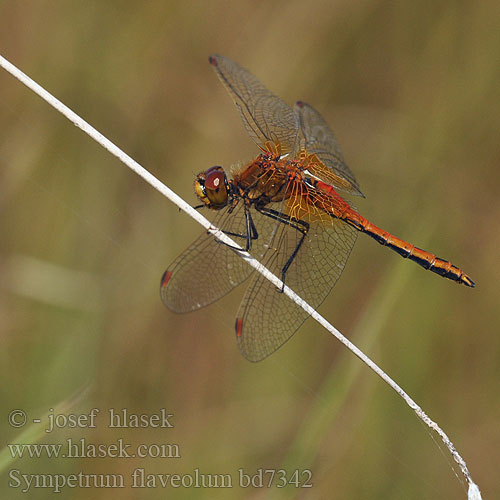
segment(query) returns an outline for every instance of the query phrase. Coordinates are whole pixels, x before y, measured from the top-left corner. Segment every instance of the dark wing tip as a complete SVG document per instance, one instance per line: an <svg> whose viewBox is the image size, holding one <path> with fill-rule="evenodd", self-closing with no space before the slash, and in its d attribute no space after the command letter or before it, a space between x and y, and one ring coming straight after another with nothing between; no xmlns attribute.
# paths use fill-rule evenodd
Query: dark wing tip
<svg viewBox="0 0 500 500"><path fill-rule="evenodd" d="M160 288L160 289L164 289L166 287L172 276L172 271L171 271L167 269L163 274L161 279Z"/></svg>
<svg viewBox="0 0 500 500"><path fill-rule="evenodd" d="M297 100L295 104L296 108L305 109L303 108L308 108L313 111L319 114L313 107L306 102L301 100Z"/></svg>
<svg viewBox="0 0 500 500"><path fill-rule="evenodd" d="M236 318L235 323L235 331L237 338L240 338L242 335L243 322L243 318Z"/></svg>
<svg viewBox="0 0 500 500"><path fill-rule="evenodd" d="M243 329L243 317L237 317L235 321L235 329L237 344L240 351L244 358L251 362L255 362L262 361L263 357L247 351L247 350L242 343Z"/></svg>

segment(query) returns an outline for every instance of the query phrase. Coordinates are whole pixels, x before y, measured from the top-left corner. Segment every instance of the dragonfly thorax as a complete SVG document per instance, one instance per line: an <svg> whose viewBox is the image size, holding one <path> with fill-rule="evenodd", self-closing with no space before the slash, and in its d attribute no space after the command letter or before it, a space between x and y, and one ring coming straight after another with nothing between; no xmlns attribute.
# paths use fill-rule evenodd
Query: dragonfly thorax
<svg viewBox="0 0 500 500"><path fill-rule="evenodd" d="M205 171L198 174L194 183L195 192L199 199L209 208L217 210L224 208L228 203L230 189L226 175L222 167L218 166L214 166Z"/></svg>

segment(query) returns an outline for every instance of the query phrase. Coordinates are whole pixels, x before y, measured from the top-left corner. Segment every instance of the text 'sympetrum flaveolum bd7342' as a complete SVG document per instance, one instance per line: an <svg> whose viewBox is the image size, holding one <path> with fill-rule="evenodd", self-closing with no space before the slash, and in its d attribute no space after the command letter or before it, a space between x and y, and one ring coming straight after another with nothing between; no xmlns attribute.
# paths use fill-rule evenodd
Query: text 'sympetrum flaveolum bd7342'
<svg viewBox="0 0 500 500"><path fill-rule="evenodd" d="M323 302L340 277L359 232L365 233L402 256L442 276L471 287L475 284L461 269L380 229L365 219L337 191L362 196L358 183L346 163L336 138L320 114L307 104L299 101L293 109L272 93L252 74L226 57L215 55L209 58L210 63L236 104L248 133L261 150L257 158L228 177L221 166L212 167L196 176L194 187L202 206L218 212L214 224L233 237L312 306L316 308ZM161 298L170 310L181 313L193 311L216 301L253 274L235 322L237 343L243 355L250 361L262 360L277 349L293 335L308 316L304 311L243 261L234 249L216 241L212 235L205 233L181 254L163 275L161 283Z"/></svg>

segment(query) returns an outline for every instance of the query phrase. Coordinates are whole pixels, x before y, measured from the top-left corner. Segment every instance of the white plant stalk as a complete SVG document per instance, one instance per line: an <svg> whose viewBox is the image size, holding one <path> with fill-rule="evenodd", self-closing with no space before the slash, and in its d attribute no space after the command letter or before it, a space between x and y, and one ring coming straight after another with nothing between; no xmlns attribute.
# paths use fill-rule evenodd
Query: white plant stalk
<svg viewBox="0 0 500 500"><path fill-rule="evenodd" d="M12 64L0 55L0 64L3 68L62 114L75 125L115 156L152 186L200 224L217 239L233 247L240 248L232 239L210 223L206 218L119 148L88 123ZM283 292L342 343L368 366L405 400L407 404L425 424L439 435L460 468L468 484L468 500L480 500L481 496L479 488L473 481L466 464L447 435L402 388L368 357L353 344L291 289L285 285ZM283 287L283 282L247 252L240 250L239 255L251 266L281 290Z"/></svg>

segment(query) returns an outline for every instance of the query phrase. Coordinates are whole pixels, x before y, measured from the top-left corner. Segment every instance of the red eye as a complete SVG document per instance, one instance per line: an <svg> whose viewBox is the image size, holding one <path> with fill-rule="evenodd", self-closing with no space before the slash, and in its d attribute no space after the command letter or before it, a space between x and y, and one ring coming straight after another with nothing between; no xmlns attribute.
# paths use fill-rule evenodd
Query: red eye
<svg viewBox="0 0 500 500"><path fill-rule="evenodd" d="M225 175L221 167L212 167L206 171L205 176L205 187L210 190L217 191L221 187L225 185Z"/></svg>

